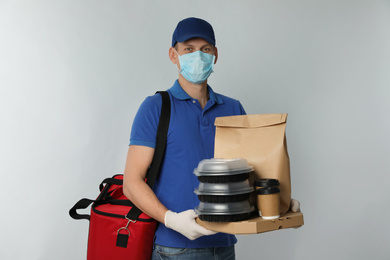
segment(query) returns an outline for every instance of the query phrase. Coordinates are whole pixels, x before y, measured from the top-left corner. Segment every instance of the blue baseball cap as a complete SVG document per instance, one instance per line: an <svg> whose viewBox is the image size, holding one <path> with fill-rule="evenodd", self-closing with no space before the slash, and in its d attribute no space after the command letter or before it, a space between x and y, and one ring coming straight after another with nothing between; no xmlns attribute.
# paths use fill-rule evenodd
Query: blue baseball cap
<svg viewBox="0 0 390 260"><path fill-rule="evenodd" d="M215 37L213 29L211 25L206 21L199 18L191 17L183 20L179 22L173 34L172 39L172 48L178 42L183 42L189 39L193 38L198 37L202 38L214 46L215 46Z"/></svg>

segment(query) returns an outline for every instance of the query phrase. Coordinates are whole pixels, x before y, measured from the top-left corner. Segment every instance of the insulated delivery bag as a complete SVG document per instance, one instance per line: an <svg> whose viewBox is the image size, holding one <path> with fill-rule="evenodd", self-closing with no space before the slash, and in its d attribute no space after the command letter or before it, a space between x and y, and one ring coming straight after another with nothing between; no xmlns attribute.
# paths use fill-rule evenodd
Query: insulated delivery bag
<svg viewBox="0 0 390 260"><path fill-rule="evenodd" d="M103 181L100 186L101 192L96 200L82 199L71 209L70 214L74 219L86 219L90 221L88 239L87 259L90 260L116 259L120 260L131 259L137 260L150 259L152 251L154 233L156 229L157 222L153 219L144 213L141 213L137 219L131 219L126 216L134 206L128 199L124 196L122 186L123 175L119 174ZM91 204L91 215L82 215L77 213L76 209L86 208Z"/></svg>

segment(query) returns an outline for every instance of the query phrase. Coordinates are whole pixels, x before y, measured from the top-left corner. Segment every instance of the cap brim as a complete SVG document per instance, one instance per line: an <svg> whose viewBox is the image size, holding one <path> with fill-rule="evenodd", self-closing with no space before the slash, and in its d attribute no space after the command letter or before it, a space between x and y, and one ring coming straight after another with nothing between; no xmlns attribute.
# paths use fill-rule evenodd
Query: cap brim
<svg viewBox="0 0 390 260"><path fill-rule="evenodd" d="M211 38L206 35L202 34L186 34L188 35L184 35L178 38L177 37L177 42L183 42L188 40L192 38L198 38L198 37L203 39L206 40L206 41L214 46L215 46L215 40L214 42L212 38Z"/></svg>

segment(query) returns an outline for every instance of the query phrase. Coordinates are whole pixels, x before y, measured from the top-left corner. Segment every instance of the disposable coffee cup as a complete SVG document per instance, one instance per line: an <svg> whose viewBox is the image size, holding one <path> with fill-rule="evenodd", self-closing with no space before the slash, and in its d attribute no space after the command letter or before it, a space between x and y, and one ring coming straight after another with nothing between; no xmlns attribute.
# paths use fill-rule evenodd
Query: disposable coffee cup
<svg viewBox="0 0 390 260"><path fill-rule="evenodd" d="M278 179L263 178L264 179L256 179L254 183L254 186L256 190L267 187L275 187L280 185Z"/></svg>
<svg viewBox="0 0 390 260"><path fill-rule="evenodd" d="M264 187L266 188L261 188L256 191L257 195L257 204L260 216L264 219L275 219L280 217L280 189L277 187Z"/></svg>

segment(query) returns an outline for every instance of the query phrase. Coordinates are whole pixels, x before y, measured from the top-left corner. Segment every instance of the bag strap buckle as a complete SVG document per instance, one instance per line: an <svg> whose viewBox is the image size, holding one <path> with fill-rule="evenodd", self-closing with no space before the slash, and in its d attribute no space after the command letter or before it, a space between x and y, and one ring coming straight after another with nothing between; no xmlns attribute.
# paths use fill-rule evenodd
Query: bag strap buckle
<svg viewBox="0 0 390 260"><path fill-rule="evenodd" d="M128 224L127 222L126 229L128 227L130 223L135 223L138 221L136 220L131 219L126 216L125 215L125 219L129 220L128 221Z"/></svg>
<svg viewBox="0 0 390 260"><path fill-rule="evenodd" d="M125 217L128 221L125 227L120 227L122 228L118 229L117 233L119 236L119 232L122 230L126 230L128 233L130 237L130 232L128 228L130 224L131 223L135 223L138 221L134 220L133 220L129 218Z"/></svg>

